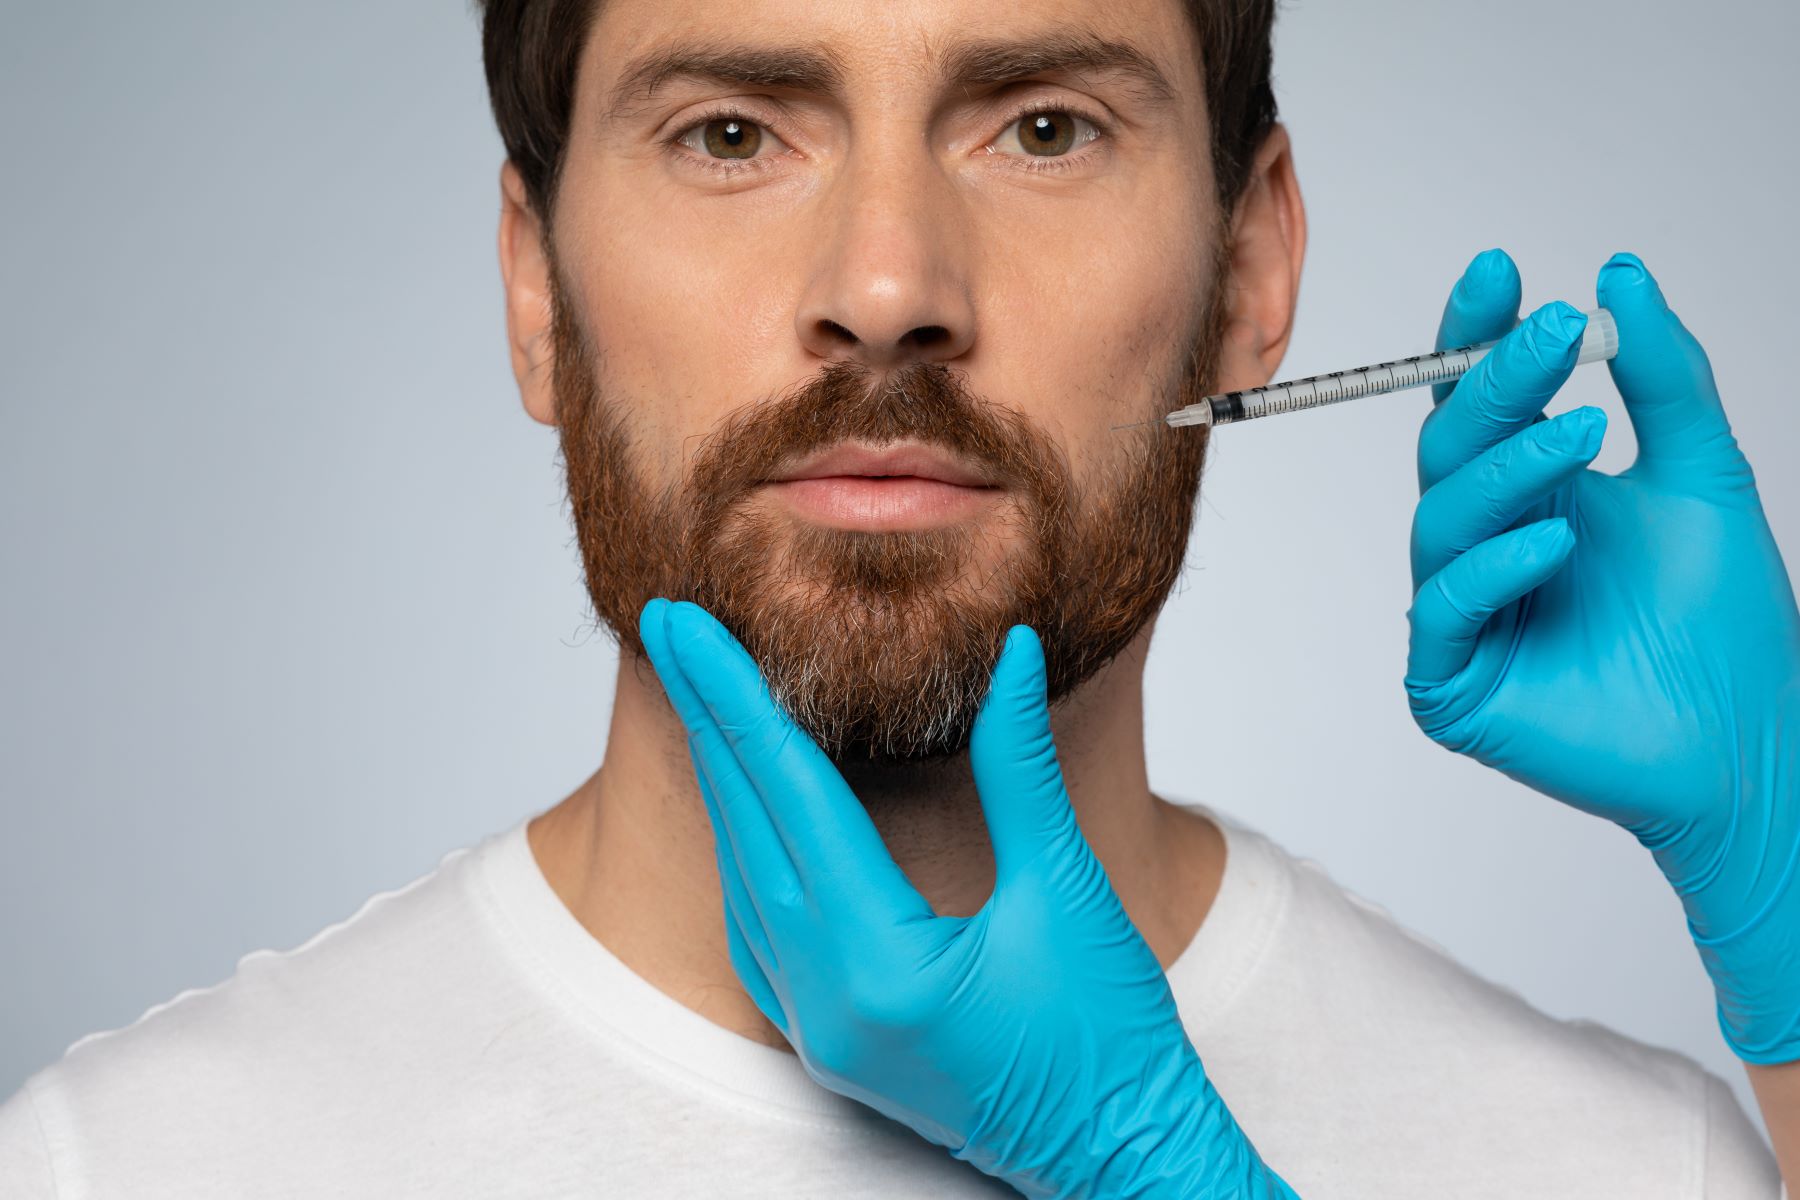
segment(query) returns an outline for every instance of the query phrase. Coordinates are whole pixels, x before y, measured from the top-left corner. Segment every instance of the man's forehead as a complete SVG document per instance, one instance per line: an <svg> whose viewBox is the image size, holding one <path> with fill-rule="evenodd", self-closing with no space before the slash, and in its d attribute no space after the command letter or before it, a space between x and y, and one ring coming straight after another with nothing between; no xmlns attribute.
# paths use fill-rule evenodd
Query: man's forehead
<svg viewBox="0 0 1800 1200"><path fill-rule="evenodd" d="M1175 0L790 0L605 0L582 57L583 91L595 97L601 114L619 116L645 102L671 81L696 78L841 95L861 76L886 73L970 89L995 86L1034 75L1106 76L1129 88L1146 105L1167 104L1198 86L1190 30Z"/></svg>

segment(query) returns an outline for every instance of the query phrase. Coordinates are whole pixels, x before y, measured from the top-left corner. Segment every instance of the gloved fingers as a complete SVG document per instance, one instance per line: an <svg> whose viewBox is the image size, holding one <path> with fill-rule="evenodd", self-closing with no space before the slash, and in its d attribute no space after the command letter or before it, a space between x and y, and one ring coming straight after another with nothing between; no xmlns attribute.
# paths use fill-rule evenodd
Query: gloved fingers
<svg viewBox="0 0 1800 1200"><path fill-rule="evenodd" d="M720 815L712 784L703 761L695 755L695 765L700 789L714 837L715 856L721 882L722 897L729 924L740 930L759 974L770 978L779 972L780 964L760 920L735 858L728 831Z"/></svg>
<svg viewBox="0 0 1800 1200"><path fill-rule="evenodd" d="M729 845L729 836L719 816L709 781L701 771L699 784L713 830L716 859L722 885L724 921L731 961L747 992L762 1013L785 1034L788 1026L784 1009L769 980L779 971L779 965L746 889Z"/></svg>
<svg viewBox="0 0 1800 1200"><path fill-rule="evenodd" d="M1614 315L1620 344L1608 367L1630 417L1639 448L1631 473L1638 476L1653 476L1675 487L1703 483L1740 471L1747 480L1749 469L1731 431L1706 352L1667 305L1658 284L1635 254L1618 253L1600 268L1597 289L1600 303Z"/></svg>
<svg viewBox="0 0 1800 1200"><path fill-rule="evenodd" d="M1082 842L1057 758L1047 709L1045 660L1040 640L1030 627L1021 625L1010 629L971 734L971 765L996 860L997 886L1009 879L1040 852Z"/></svg>
<svg viewBox="0 0 1800 1200"><path fill-rule="evenodd" d="M738 763L672 648L668 627L669 602L659 598L647 603L639 618L640 636L667 694L689 733L688 742L698 778L708 787L709 814L717 812L726 833L732 859L741 870L746 889L765 928L784 909L798 907L805 896L799 877L754 785Z"/></svg>
<svg viewBox="0 0 1800 1200"><path fill-rule="evenodd" d="M714 836L715 859L721 882L722 907L730 957L739 978L759 1010L786 1034L786 1016L769 980L779 971L779 964L737 863L737 852L721 816L715 792L706 767L706 756L696 743L703 735L690 732L689 745L699 788ZM640 615L640 637L676 710L704 714L703 705L675 663L668 641L664 618L668 601L653 598ZM716 729L709 734L717 739Z"/></svg>
<svg viewBox="0 0 1800 1200"><path fill-rule="evenodd" d="M709 753L708 761L727 826L736 834L734 807L726 801L734 766L760 801L753 808L776 832L803 890L818 897L824 910L887 925L935 915L893 860L866 810L829 759L774 701L754 660L717 620L697 605L680 601L667 607L664 619L675 660L734 762L728 766Z"/></svg>
<svg viewBox="0 0 1800 1200"><path fill-rule="evenodd" d="M1496 248L1482 252L1473 259L1452 289L1441 318L1435 348L1440 351L1498 340L1518 324L1522 285L1517 267L1504 250ZM1454 382L1432 385L1433 405L1441 404L1452 393Z"/></svg>
<svg viewBox="0 0 1800 1200"><path fill-rule="evenodd" d="M1565 518L1557 517L1510 530L1476 545L1430 577L1418 591L1408 614L1411 632L1405 685L1410 692L1435 687L1449 680L1469 662L1482 629L1490 615L1547 581L1561 568L1574 547L1574 537Z"/></svg>
<svg viewBox="0 0 1800 1200"><path fill-rule="evenodd" d="M1532 422L1574 369L1586 323L1584 314L1559 300L1537 309L1517 328L1507 334L1458 381L1448 400L1427 415L1420 433L1418 462L1421 491L1426 490L1491 446Z"/></svg>
<svg viewBox="0 0 1800 1200"><path fill-rule="evenodd" d="M748 945L746 937L735 914L728 908L725 917L730 957L736 972L759 1011L786 1036L790 1033L787 1016L767 977Z"/></svg>
<svg viewBox="0 0 1800 1200"><path fill-rule="evenodd" d="M1530 507L1562 487L1598 455L1606 425L1604 410L1587 405L1520 430L1434 485L1421 498L1415 510L1411 543L1411 558L1415 588L1469 548L1501 532Z"/></svg>

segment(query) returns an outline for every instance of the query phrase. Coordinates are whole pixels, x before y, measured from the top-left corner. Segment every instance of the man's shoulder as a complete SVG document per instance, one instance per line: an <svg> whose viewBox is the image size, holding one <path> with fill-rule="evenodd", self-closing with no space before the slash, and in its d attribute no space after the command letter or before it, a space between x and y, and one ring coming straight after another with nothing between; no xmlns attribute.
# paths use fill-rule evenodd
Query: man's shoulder
<svg viewBox="0 0 1800 1200"><path fill-rule="evenodd" d="M1215 1044L1228 1056L1221 1069L1246 1081L1269 1065L1230 1059L1235 1044L1279 1038L1289 1042L1284 1078L1269 1083L1290 1097L1311 1088L1319 1108L1305 1114L1316 1137L1323 1123L1338 1122L1346 1141L1381 1140L1400 1128L1428 1129L1450 1157L1477 1161L1503 1147L1569 1157L1568 1169L1652 1174L1670 1169L1694 1182L1696 1196L1702 1181L1742 1184L1703 1194L1774 1196L1772 1158L1727 1082L1687 1054L1640 1040L1591 1019L1552 1017L1512 987L1478 973L1437 942L1402 923L1386 907L1339 883L1320 862L1291 854L1270 839L1240 826L1233 839L1260 854L1285 901L1254 979L1236 999Z"/></svg>
<svg viewBox="0 0 1800 1200"><path fill-rule="evenodd" d="M1588 1018L1557 1018L1534 1005L1518 989L1475 970L1441 944L1398 918L1388 907L1343 884L1318 860L1292 855L1269 843L1292 876L1294 897L1276 970L1286 972L1288 984L1354 1019L1383 1023L1422 1039L1431 1052L1481 1073L1498 1067L1510 1072L1551 1071L1575 1080L1629 1082L1690 1104L1700 1099L1697 1061L1676 1051L1645 1042Z"/></svg>
<svg viewBox="0 0 1800 1200"><path fill-rule="evenodd" d="M95 1130L155 1125L157 1112L183 1120L227 1117L239 1104L265 1108L276 1093L303 1104L309 1093L341 1104L343 1085L359 1064L392 1059L394 1035L447 1005L476 914L468 903L458 870L470 847L446 853L437 866L402 886L370 895L354 912L287 950L261 949L241 957L230 977L208 986L190 988L151 1007L127 1026L88 1033L31 1078L30 1085L40 1110L69 1115Z"/></svg>

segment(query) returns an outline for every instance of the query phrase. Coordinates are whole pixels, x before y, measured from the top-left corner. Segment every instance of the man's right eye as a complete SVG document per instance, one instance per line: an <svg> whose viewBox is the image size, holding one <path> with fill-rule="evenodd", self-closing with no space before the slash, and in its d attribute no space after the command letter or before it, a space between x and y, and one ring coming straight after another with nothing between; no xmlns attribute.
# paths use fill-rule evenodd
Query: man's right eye
<svg viewBox="0 0 1800 1200"><path fill-rule="evenodd" d="M784 144L765 127L738 114L728 112L711 115L686 128L673 140L687 147L703 158L728 162L753 160L766 140L773 148L784 149Z"/></svg>

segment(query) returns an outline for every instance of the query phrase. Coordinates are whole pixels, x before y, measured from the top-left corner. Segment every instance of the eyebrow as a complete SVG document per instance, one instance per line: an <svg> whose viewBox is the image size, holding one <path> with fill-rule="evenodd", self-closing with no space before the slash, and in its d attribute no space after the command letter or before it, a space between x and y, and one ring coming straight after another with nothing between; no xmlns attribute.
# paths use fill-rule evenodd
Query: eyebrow
<svg viewBox="0 0 1800 1200"><path fill-rule="evenodd" d="M840 59L825 47L761 47L706 41L684 42L649 51L628 62L610 93L604 114L608 122L626 116L635 105L650 100L663 84L682 78L733 86L782 88L841 96L846 72ZM966 88L1001 85L1047 74L1113 73L1128 80L1140 101L1150 106L1165 105L1175 99L1175 89L1151 56L1129 42L1106 38L1086 29L1021 40L960 42L938 58L938 74L943 81Z"/></svg>

